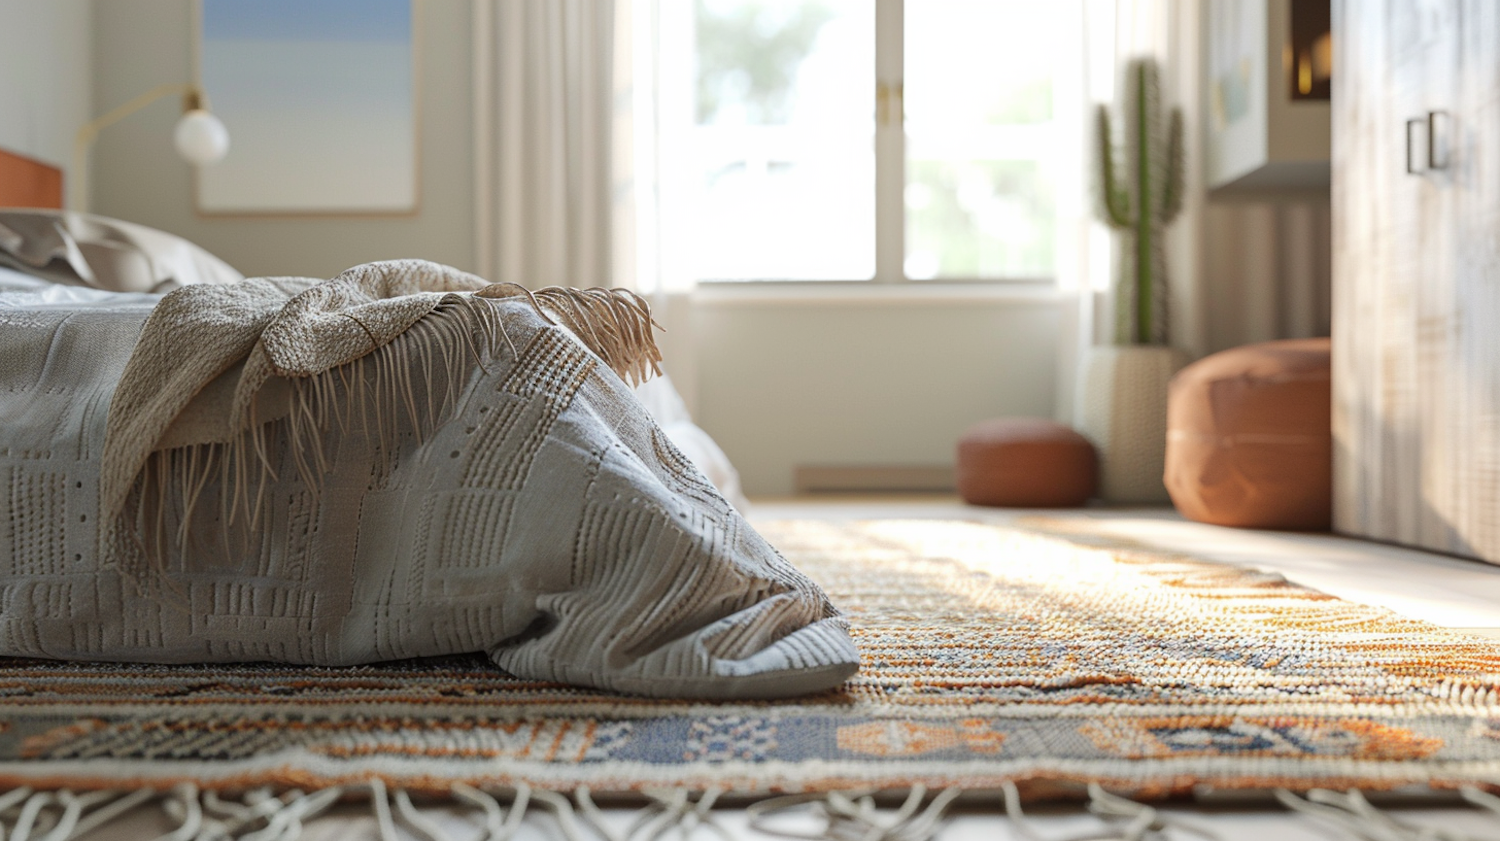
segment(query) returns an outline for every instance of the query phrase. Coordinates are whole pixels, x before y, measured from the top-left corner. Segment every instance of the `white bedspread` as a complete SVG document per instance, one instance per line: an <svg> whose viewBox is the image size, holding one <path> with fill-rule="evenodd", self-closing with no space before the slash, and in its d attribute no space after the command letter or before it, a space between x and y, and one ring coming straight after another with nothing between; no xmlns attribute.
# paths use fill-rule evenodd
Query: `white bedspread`
<svg viewBox="0 0 1500 841"><path fill-rule="evenodd" d="M647 316L625 296L537 292L544 308L517 287L497 287L445 267L409 261L363 267L326 284L285 278L179 290L153 308L150 300L0 306L0 475L8 480L0 521L0 654L164 662L264 660L335 665L482 649L516 675L650 694L724 698L790 696L838 685L858 666L844 623L823 594L751 529L654 424L620 378L649 363Z"/></svg>

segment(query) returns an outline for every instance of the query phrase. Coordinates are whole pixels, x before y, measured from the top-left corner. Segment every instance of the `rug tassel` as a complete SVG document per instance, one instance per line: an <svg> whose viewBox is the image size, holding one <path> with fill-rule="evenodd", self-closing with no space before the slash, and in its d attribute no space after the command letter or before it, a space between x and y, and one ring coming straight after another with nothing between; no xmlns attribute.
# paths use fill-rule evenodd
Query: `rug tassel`
<svg viewBox="0 0 1500 841"><path fill-rule="evenodd" d="M485 814L484 828L486 833L477 841L508 841L514 834L526 810L530 797L530 788L523 783L518 786L512 803L510 815L505 816L497 800L489 794L460 782L453 785L451 791L455 798L481 809Z"/></svg>
<svg viewBox="0 0 1500 841"><path fill-rule="evenodd" d="M24 787L0 795L0 841L67 841L85 834L112 819L155 797L156 793L150 790L123 795L117 791L108 790L76 794L69 790L40 792ZM4 830L7 820L10 824L9 834Z"/></svg>
<svg viewBox="0 0 1500 841"><path fill-rule="evenodd" d="M170 817L180 823L177 829L159 837L156 841L192 841L199 837L203 822L203 812L198 788L191 783L180 783L171 789L163 806L163 810Z"/></svg>
<svg viewBox="0 0 1500 841"><path fill-rule="evenodd" d="M640 810L636 818L622 834L609 828L600 809L596 806L587 787L580 787L574 794L578 810L592 829L607 841L630 841L635 838L650 839L661 838L669 831L675 828L681 838L687 839L700 827L705 827L727 841L734 841L733 837L712 815L712 807L722 792L715 789L705 790L695 801L688 790L675 790L667 792L643 792L652 800L651 804Z"/></svg>
<svg viewBox="0 0 1500 841"><path fill-rule="evenodd" d="M1088 790L1090 799L1087 805L1089 811L1104 820L1127 821L1125 827L1102 834L1096 831L1056 838L1048 838L1035 828L1023 811L1017 786L1013 782L1007 781L1002 784L1002 795L1005 812L1018 833L1031 841L1141 841L1170 829L1176 829L1212 841L1219 841L1220 836L1207 828L1188 821L1164 816L1155 808L1108 792L1096 783L1089 783Z"/></svg>
<svg viewBox="0 0 1500 841"><path fill-rule="evenodd" d="M558 793L546 790L536 790L533 794L533 801L546 806L551 809L565 841L584 841L578 823L576 814L568 798Z"/></svg>
<svg viewBox="0 0 1500 841"><path fill-rule="evenodd" d="M399 841L397 822L425 841L453 841L453 836L415 806L409 792L376 778L352 786L333 786L308 793L293 789L276 797L269 788L254 789L237 800L182 782L165 792L157 790L37 791L25 786L0 794L0 841L73 841L154 800L176 827L156 841L298 841L306 823L324 813L346 794L367 789L379 841ZM540 805L551 814L563 841L644 841L678 834L684 841L700 830L709 830L725 841L734 838L715 818L713 809L722 791L645 791L650 801L623 830L612 828L587 787L580 787L572 796L517 784L508 809L495 796L463 783L452 784L450 797L483 813L481 835L474 841L512 841L531 806ZM769 835L813 841L931 841L944 825L946 811L962 790L949 787L928 800L926 788L915 784L897 810L879 810L870 791L795 794L752 803L746 810L750 829ZM1001 787L1004 810L1015 836L1033 841L1144 841L1174 830L1211 841L1221 838L1205 826L1166 815L1152 806L1114 794L1091 782L1087 810L1110 826L1053 838L1041 833L1024 813L1017 785L1006 781ZM1366 841L1471 841L1470 836L1454 830L1410 825L1377 808L1359 791L1309 790L1303 797L1281 788L1273 793L1277 801L1291 811ZM1468 785L1457 791L1464 803L1500 816L1500 797ZM775 825L771 819L798 811L824 819L822 830L804 831Z"/></svg>
<svg viewBox="0 0 1500 841"><path fill-rule="evenodd" d="M30 841L32 830L36 828L41 828L38 823L38 818L44 808L52 803L56 798L54 794L49 792L38 792L28 797L23 805L11 833L11 841Z"/></svg>
<svg viewBox="0 0 1500 841"><path fill-rule="evenodd" d="M41 841L53 841L53 839L65 839L72 835L82 811L85 801L70 790L61 790L56 793L55 803L63 808L53 827L42 837Z"/></svg>
<svg viewBox="0 0 1500 841"><path fill-rule="evenodd" d="M1152 807L1108 792L1096 783L1089 783L1090 800L1088 807L1091 812L1105 819L1115 818L1130 822L1121 833L1123 841L1143 841L1149 834L1161 832L1169 828L1177 829L1211 841L1219 841L1220 836L1211 830L1191 822L1175 818L1168 818Z"/></svg>
<svg viewBox="0 0 1500 841"><path fill-rule="evenodd" d="M1471 805L1500 816L1500 798L1494 795L1473 786L1462 786L1459 791L1461 798Z"/></svg>
<svg viewBox="0 0 1500 841"><path fill-rule="evenodd" d="M643 838L651 839L660 837L675 826L679 831L681 837L686 839L700 826L706 827L727 841L734 841L726 829L714 819L711 810L722 791L715 789L703 791L695 802L687 790L678 790L665 794L648 792L654 803L643 810L643 814L627 834L626 839L634 837L638 831ZM646 819L653 812L657 813L655 818ZM587 797L587 789L579 793Z"/></svg>
<svg viewBox="0 0 1500 841"><path fill-rule="evenodd" d="M629 839L638 835L647 839L661 838L674 824L681 826L685 808L688 804L688 794L684 789L665 793L647 794L652 800L652 804L642 809L623 837ZM688 831L683 827L683 838Z"/></svg>
<svg viewBox="0 0 1500 841"><path fill-rule="evenodd" d="M70 832L57 841L64 841L83 836L155 798L156 792L149 789L139 789L122 794L113 790L94 792L89 795L84 795L80 801L97 795L94 801L100 805L82 816Z"/></svg>
<svg viewBox="0 0 1500 841"><path fill-rule="evenodd" d="M370 793L370 799L380 841L399 841L392 817L387 789L384 781L378 778L372 778L367 783Z"/></svg>
<svg viewBox="0 0 1500 841"><path fill-rule="evenodd" d="M406 825L429 841L452 841L452 837L434 822L420 813L413 804L407 792L403 789L397 789L394 799L397 812Z"/></svg>
<svg viewBox="0 0 1500 841"><path fill-rule="evenodd" d="M592 799L590 789L586 786L582 786L575 793L574 797L578 804L578 809L592 828L606 841L625 841L629 834L622 836L612 831L605 822L603 814Z"/></svg>
<svg viewBox="0 0 1500 841"><path fill-rule="evenodd" d="M871 792L791 795L751 804L747 809L750 827L763 833L798 839L832 839L839 841L929 841L938 832L947 806L963 792L956 788L946 789L935 796L924 810L920 807L927 789L920 784L912 787L903 805L889 816L883 816L876 807ZM787 811L803 804L811 804L821 812L826 824L822 832L816 834L792 832L769 825L766 820L770 815Z"/></svg>
<svg viewBox="0 0 1500 841"><path fill-rule="evenodd" d="M1004 808L1007 816L1018 833L1031 841L1044 841L1044 837L1032 825L1022 809L1018 788L1012 781L1007 780L1002 783L1002 793Z"/></svg>
<svg viewBox="0 0 1500 841"><path fill-rule="evenodd" d="M332 787L304 795L297 791L290 792L286 798L286 804L267 816L267 827L244 836L241 841L292 841L300 837L304 822L313 818L330 808L343 793L343 787Z"/></svg>
<svg viewBox="0 0 1500 841"><path fill-rule="evenodd" d="M1469 841L1469 835L1440 828L1416 827L1399 821L1376 808L1357 789L1344 793L1321 789L1311 789L1303 798L1283 789L1275 792L1276 799L1290 810L1324 820L1360 838L1370 841ZM1461 795L1470 803L1488 808L1472 799L1461 791ZM1474 793L1484 795L1475 788Z"/></svg>
<svg viewBox="0 0 1500 841"><path fill-rule="evenodd" d="M214 791L204 792L201 797L202 828L193 841L214 841L239 836L263 821L270 823L285 810L287 806L302 797L302 791L293 789L280 797L272 795L270 788L258 788L247 793L242 802L221 799ZM263 831L258 829L250 835ZM279 837L271 834L272 839Z"/></svg>

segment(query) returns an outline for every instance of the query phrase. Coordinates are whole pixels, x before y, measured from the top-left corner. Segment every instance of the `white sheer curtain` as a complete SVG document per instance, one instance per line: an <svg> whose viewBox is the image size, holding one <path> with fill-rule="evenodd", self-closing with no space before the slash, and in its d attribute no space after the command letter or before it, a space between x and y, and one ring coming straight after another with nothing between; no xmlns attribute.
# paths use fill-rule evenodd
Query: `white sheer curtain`
<svg viewBox="0 0 1500 841"><path fill-rule="evenodd" d="M614 227L612 262L615 284L633 288L650 299L655 320L666 329L656 337L667 369L688 410L696 414L698 383L692 300L694 277L681 262L681 249L663 249L662 239L671 229L683 230L682 220L662 202L663 179L692 177L690 168L681 164L687 151L672 146L674 139L659 130L663 111L690 109L693 103L681 98L692 86L660 84L663 78L691 78L693 57L681 46L692 41L690 0L614 0L614 129L612 220ZM665 41L677 48L662 49Z"/></svg>
<svg viewBox="0 0 1500 841"><path fill-rule="evenodd" d="M474 0L475 218L479 271L489 277L528 285L614 286L615 128L615 0Z"/></svg>
<svg viewBox="0 0 1500 841"><path fill-rule="evenodd" d="M660 0L614 0L614 115L613 138L614 193L612 205L615 233L613 264L617 280L641 292L659 298L666 292L660 280L660 147L658 129L660 101Z"/></svg>
<svg viewBox="0 0 1500 841"><path fill-rule="evenodd" d="M663 238L691 230L694 208L681 200L696 174L689 162L693 153L683 132L663 128L690 122L695 104L693 78L696 71L694 52L694 20L692 0L616 0L616 173L615 218L623 239L617 244L615 264L620 275L630 277L635 289L652 297L659 310L691 294L697 281L682 248L664 247ZM663 200L668 193L677 196L677 201Z"/></svg>
<svg viewBox="0 0 1500 841"><path fill-rule="evenodd" d="M1081 292L1078 337L1083 347L1112 342L1113 309L1112 292L1116 270L1116 246L1112 233L1092 214L1097 178L1092 172L1097 163L1092 112L1100 103L1116 109L1125 93L1117 84L1125 63L1136 56L1152 55L1162 64L1163 108L1180 107L1184 113L1187 160L1187 196L1182 213L1168 230L1167 256L1171 298L1169 302L1173 343L1193 351L1201 328L1197 283L1199 254L1199 232L1203 200L1199 132L1198 11L1196 2L1179 0L1085 0L1083 21L1085 50L1082 106L1088 113L1081 164L1091 170L1091 176L1083 181L1090 213L1074 242L1074 254L1063 254L1075 268L1074 279L1063 279Z"/></svg>
<svg viewBox="0 0 1500 841"><path fill-rule="evenodd" d="M612 286L636 289L651 298L656 320L668 329L656 338L688 409L697 408L689 286L667 290L658 267L657 160L669 159L656 141L657 73L690 71L685 67L662 67L656 52L660 0L473 0L474 220L476 271L484 277L527 285ZM665 0L679 6L691 0Z"/></svg>
<svg viewBox="0 0 1500 841"><path fill-rule="evenodd" d="M1329 335L1331 323L1331 210L1328 198L1291 195L1276 201L1211 201L1206 204L1203 219L1203 254L1200 290L1203 300L1202 352L1213 352L1242 344L1278 339Z"/></svg>

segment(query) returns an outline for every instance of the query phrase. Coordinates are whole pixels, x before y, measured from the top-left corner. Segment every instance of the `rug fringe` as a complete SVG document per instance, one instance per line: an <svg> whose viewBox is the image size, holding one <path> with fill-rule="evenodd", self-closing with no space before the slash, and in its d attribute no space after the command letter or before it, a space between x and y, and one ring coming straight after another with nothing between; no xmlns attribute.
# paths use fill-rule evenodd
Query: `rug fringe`
<svg viewBox="0 0 1500 841"><path fill-rule="evenodd" d="M692 796L695 792L680 790L646 793L653 803L640 810L635 819L622 834L609 828L602 812L595 804L587 787L580 787L575 794L579 811L598 835L606 841L629 841L636 838L654 839L660 837L675 826L682 838L686 838L701 826L712 831L726 841L734 841L733 836L715 818L710 810L723 792L712 789L698 793L696 801Z"/></svg>
<svg viewBox="0 0 1500 841"><path fill-rule="evenodd" d="M0 794L0 838L4 841L73 841L155 801L176 827L156 841L297 841L307 822L322 815L340 799L366 797L380 841L399 841L398 824L424 841L456 841L455 836L419 808L408 791L375 779L306 792L294 788L277 796L268 788L255 789L233 800L186 782L167 790L38 791L25 786ZM724 791L661 790L645 792L651 803L639 809L623 831L597 806L588 787L581 787L571 796L518 783L504 805L499 795L457 782L449 789L452 801L474 808L480 820L478 841L511 841L530 812L545 811L562 841L645 841L673 834L685 841L704 830L725 841L735 839L713 810ZM948 787L929 798L926 787L915 785L897 809L878 809L873 791L792 794L754 802L745 808L750 828L767 835L811 841L931 841L944 826L949 807L964 791ZM1014 834L1029 841L1148 841L1170 831L1211 841L1222 838L1212 829L1089 784L1086 808L1106 826L1060 836L1043 833L1023 811L1018 786L1007 781L1001 791L1003 809ZM1280 788L1273 792L1276 801L1292 812L1366 841L1472 841L1467 833L1405 822L1374 806L1360 791L1309 790L1302 796ZM1461 802L1500 818L1500 797L1469 785L1457 790ZM822 827L809 831L783 821L789 817L814 818Z"/></svg>
<svg viewBox="0 0 1500 841"><path fill-rule="evenodd" d="M876 807L872 790L851 794L836 792L789 795L751 804L747 809L751 828L766 834L799 839L833 839L839 841L929 841L941 827L944 814L949 804L963 792L957 788L944 789L924 809L920 808L928 790L920 784L911 788L903 804L894 813L882 815ZM773 815L791 811L802 805L811 805L815 815L822 817L826 827L817 834L792 831L775 826L768 819Z"/></svg>
<svg viewBox="0 0 1500 841"><path fill-rule="evenodd" d="M1169 828L1181 830L1209 841L1219 841L1220 836L1211 830L1190 821L1163 815L1155 808L1108 792L1096 783L1091 782L1088 787L1089 797L1088 810L1106 820L1124 821L1127 825L1120 831L1121 841L1143 841L1149 834L1162 832Z"/></svg>
<svg viewBox="0 0 1500 841"><path fill-rule="evenodd" d="M1279 790L1275 793L1278 801L1291 810L1309 816L1343 830L1359 838L1374 841L1471 841L1471 835L1443 828L1414 826L1398 820L1373 806L1358 790L1339 792L1322 789L1312 789L1303 798L1287 790ZM1466 802L1475 803L1466 792L1463 796ZM1471 792L1493 798L1475 789L1467 789ZM1486 802L1481 808L1493 809Z"/></svg>
<svg viewBox="0 0 1500 841"><path fill-rule="evenodd" d="M1023 813L1018 787L1009 780L1002 785L1002 799L1005 812L1019 834L1030 841L1140 841L1157 835L1168 829L1176 829L1210 841L1220 841L1220 835L1196 823L1164 815L1151 806L1110 793L1096 783L1089 783L1087 810L1109 823L1123 825L1105 834L1092 830L1080 835L1050 837L1039 831Z"/></svg>

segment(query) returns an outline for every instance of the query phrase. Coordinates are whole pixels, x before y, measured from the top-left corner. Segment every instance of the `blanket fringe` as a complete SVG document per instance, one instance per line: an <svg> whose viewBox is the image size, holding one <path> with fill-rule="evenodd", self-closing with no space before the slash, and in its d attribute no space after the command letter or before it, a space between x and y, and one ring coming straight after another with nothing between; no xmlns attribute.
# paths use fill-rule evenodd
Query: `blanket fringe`
<svg viewBox="0 0 1500 841"><path fill-rule="evenodd" d="M422 441L450 415L474 369L507 352L513 360L519 352L507 331L499 302L523 296L548 324L564 326L625 381L635 386L660 372L661 356L651 331L658 326L645 299L627 290L550 287L534 291L509 283L494 284L469 295L453 294L399 336L358 359L314 374L277 380L248 403L239 434L227 441L154 451L149 457L114 523L110 545L118 567L143 593L181 604L186 595L180 584L162 573L186 553L195 514L206 499L214 499L224 552L243 554L261 537L268 485L288 466L296 472L311 505L316 506L323 478L331 469L330 449L339 435L357 430L374 443L377 470L387 470L403 439Z"/></svg>
<svg viewBox="0 0 1500 841"><path fill-rule="evenodd" d="M474 294L480 298L505 297L525 293L540 313L555 316L624 380L634 386L661 372L659 364L663 359L654 341L653 329L665 330L653 319L649 303L638 294L624 289L548 287L531 292L515 284L495 284Z"/></svg>
<svg viewBox="0 0 1500 841"><path fill-rule="evenodd" d="M275 796L269 788L255 789L234 800L185 782L167 790L38 791L25 786L0 794L0 839L7 841L72 841L111 824L128 813L154 802L176 826L157 841L297 841L306 825L342 799L366 797L380 841L399 841L398 825L424 841L455 841L454 835L416 806L409 792L376 779L307 792L294 789ZM541 810L563 841L646 841L674 834L685 841L704 830L726 841L734 838L713 810L723 791L647 791L650 801L622 830L596 805L588 788L580 788L571 796L518 784L501 795L456 782L449 791L453 801L473 808L480 832L476 841L511 841L529 814ZM897 809L878 809L872 791L795 794L757 801L745 808L750 828L767 835L816 841L929 841L943 828L947 809L964 792L950 787L929 798L927 789L917 784ZM1146 841L1169 833L1215 841L1222 837L1207 827L1089 784L1087 810L1101 819L1103 826L1065 835L1045 834L1022 810L1018 787L1004 783L1001 802L1014 834L1030 841ZM1357 790L1342 792L1313 789L1300 796L1284 789L1273 792L1276 800L1288 810L1367 841L1473 841L1473 837L1457 830L1411 824L1375 807ZM1474 787L1459 789L1460 801L1500 818L1500 798ZM821 827L806 830L809 816Z"/></svg>

